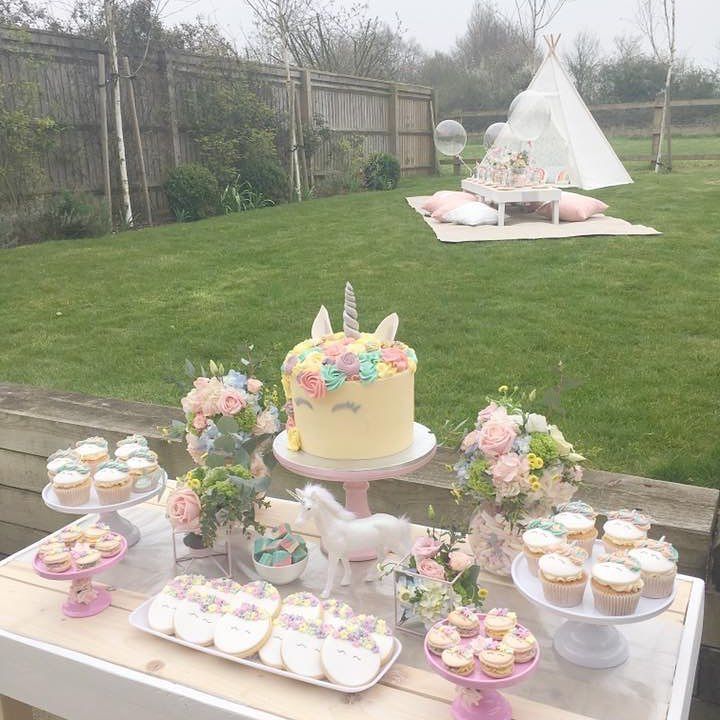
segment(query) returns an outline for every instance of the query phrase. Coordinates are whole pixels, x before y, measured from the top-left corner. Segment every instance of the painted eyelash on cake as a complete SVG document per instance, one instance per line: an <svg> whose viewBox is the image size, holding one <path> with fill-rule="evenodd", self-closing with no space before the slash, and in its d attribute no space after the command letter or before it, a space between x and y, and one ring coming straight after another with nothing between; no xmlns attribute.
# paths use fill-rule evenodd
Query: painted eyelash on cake
<svg viewBox="0 0 720 720"><path fill-rule="evenodd" d="M313 409L313 405L307 400L305 398L299 397L294 400L296 406L305 405L311 409Z"/></svg>
<svg viewBox="0 0 720 720"><path fill-rule="evenodd" d="M345 402L336 404L333 406L331 411L334 412L344 409L348 409L355 413L359 411L362 406L351 401L347 401Z"/></svg>

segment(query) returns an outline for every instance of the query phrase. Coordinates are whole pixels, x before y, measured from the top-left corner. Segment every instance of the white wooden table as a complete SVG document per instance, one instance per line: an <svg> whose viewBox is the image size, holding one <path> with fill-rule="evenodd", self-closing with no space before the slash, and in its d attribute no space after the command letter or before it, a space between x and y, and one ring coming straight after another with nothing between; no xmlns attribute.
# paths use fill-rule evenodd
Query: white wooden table
<svg viewBox="0 0 720 720"><path fill-rule="evenodd" d="M427 670L419 639L400 633L404 648L401 658L379 685L354 698L210 657L139 632L128 624L129 613L177 572L173 566L168 525L159 501L150 501L127 512L143 529L142 541L128 551L126 559L97 579L108 583L114 600L109 608L93 618L71 619L63 616L60 609L67 583L44 580L33 573L30 564L35 545L9 557L0 566L0 716L2 720L31 720L31 705L71 720L156 720L160 718L279 720L442 720L450 717L449 704L454 698L453 686ZM536 635L544 653L534 677L507 693L515 720L685 720L688 714L701 633L704 583L697 579L681 575L678 595L669 610L655 619L624 628L632 649L629 661L619 668L592 671L570 665L552 652L552 636L561 619L526 602L509 582L482 577L491 605L513 607ZM390 619L393 611L391 578L378 585L355 578L353 586L333 593L360 611L370 611ZM308 570L296 584L282 588L283 594L303 588L318 591L324 578L326 562L318 547L316 528L308 527L305 533L311 548ZM287 501L275 500L263 519L268 524L294 520L298 506ZM236 578L253 576L247 546L241 540L234 549ZM415 534L424 534L424 527L412 526Z"/></svg>
<svg viewBox="0 0 720 720"><path fill-rule="evenodd" d="M504 226L506 204L515 203L521 203L548 202L552 203L552 224L559 224L559 204L562 190L554 186L546 186L536 187L530 186L509 188L487 185L471 178L462 181L461 185L463 190L476 195L482 199L496 204L498 208L498 226Z"/></svg>

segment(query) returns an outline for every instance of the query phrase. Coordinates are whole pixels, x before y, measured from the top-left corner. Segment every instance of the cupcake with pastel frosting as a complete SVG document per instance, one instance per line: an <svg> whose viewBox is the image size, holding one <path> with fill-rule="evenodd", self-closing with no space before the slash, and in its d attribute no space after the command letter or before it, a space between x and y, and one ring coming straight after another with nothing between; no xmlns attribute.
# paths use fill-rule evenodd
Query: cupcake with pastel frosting
<svg viewBox="0 0 720 720"><path fill-rule="evenodd" d="M122 461L126 461L134 451L148 448L148 440L142 435L133 434L118 441L114 452L115 458Z"/></svg>
<svg viewBox="0 0 720 720"><path fill-rule="evenodd" d="M618 552L607 555L601 555L591 569L591 586L596 610L602 614L610 616L625 616L634 613L638 605L644 584L641 575L640 565L626 553Z"/></svg>
<svg viewBox="0 0 720 720"><path fill-rule="evenodd" d="M54 477L63 467L69 463L73 463L78 461L78 457L74 450L70 448L59 450L51 454L47 459L46 467L48 475L48 479L52 481Z"/></svg>
<svg viewBox="0 0 720 720"><path fill-rule="evenodd" d="M74 450L80 461L86 464L90 467L92 473L99 465L109 459L108 448L108 443L104 438L97 436L93 436L77 442L75 446Z"/></svg>
<svg viewBox="0 0 720 720"><path fill-rule="evenodd" d="M158 481L158 455L154 452L146 447L133 450L128 456L126 461L132 481L132 490L136 493L142 493L147 492L157 487Z"/></svg>
<svg viewBox="0 0 720 720"><path fill-rule="evenodd" d="M542 556L539 561L538 577L541 583L545 599L549 602L560 607L574 607L581 604L587 582L587 574L584 566L589 554L582 548L576 545L564 544L555 550Z"/></svg>
<svg viewBox="0 0 720 720"><path fill-rule="evenodd" d="M603 527L603 535L602 540L606 550L610 553L631 549L647 538L647 533L651 526L651 518L638 510L619 510L608 512L606 521Z"/></svg>
<svg viewBox="0 0 720 720"><path fill-rule="evenodd" d="M64 506L77 507L83 505L88 502L90 496L91 482L90 470L88 466L76 461L67 461L63 466L54 476L52 480L53 489L59 503Z"/></svg>
<svg viewBox="0 0 720 720"><path fill-rule="evenodd" d="M566 540L567 532L564 526L550 518L538 518L530 522L522 535L523 551L530 573L536 577L538 573L538 560L545 554L552 551Z"/></svg>
<svg viewBox="0 0 720 720"><path fill-rule="evenodd" d="M557 512L552 519L563 526L567 530L567 543L577 543L591 556L594 542L599 534L595 526L597 514L591 506L581 501L572 501L558 506Z"/></svg>
<svg viewBox="0 0 720 720"><path fill-rule="evenodd" d="M130 497L132 482L127 463L116 460L109 460L99 465L94 475L94 482L96 493L101 504L106 505L127 501Z"/></svg>
<svg viewBox="0 0 720 720"><path fill-rule="evenodd" d="M666 598L673 592L675 579L677 572L678 553L670 543L649 539L642 542L635 548L628 551L628 555L640 566L642 579L644 584L641 595L647 598Z"/></svg>

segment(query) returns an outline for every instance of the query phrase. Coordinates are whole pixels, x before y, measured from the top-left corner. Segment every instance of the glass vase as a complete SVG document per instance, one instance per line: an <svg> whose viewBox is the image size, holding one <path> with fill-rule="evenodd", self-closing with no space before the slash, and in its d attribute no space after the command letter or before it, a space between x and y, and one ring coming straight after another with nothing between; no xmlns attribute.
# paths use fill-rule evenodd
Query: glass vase
<svg viewBox="0 0 720 720"><path fill-rule="evenodd" d="M521 526L517 525L512 526L500 510L499 506L492 502L488 502L478 506L470 520L468 540L475 557L476 564L484 571L501 576L509 576L512 562L518 553L522 551L521 535L523 530Z"/></svg>
<svg viewBox="0 0 720 720"><path fill-rule="evenodd" d="M231 529L226 527L219 527L214 545L209 548L204 542L201 535L193 532L179 531L172 531L173 556L175 564L185 573L191 573L194 563L207 564L219 570L223 576L232 577Z"/></svg>

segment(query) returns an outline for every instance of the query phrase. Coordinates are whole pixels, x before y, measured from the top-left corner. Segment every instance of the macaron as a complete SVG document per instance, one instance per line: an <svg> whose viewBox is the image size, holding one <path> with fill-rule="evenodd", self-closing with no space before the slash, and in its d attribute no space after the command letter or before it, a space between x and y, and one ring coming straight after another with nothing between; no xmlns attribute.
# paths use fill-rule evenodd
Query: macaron
<svg viewBox="0 0 720 720"><path fill-rule="evenodd" d="M516 613L505 608L492 608L486 615L484 621L484 628L486 636L492 639L501 640L507 632L511 631L517 623L517 617Z"/></svg>
<svg viewBox="0 0 720 720"><path fill-rule="evenodd" d="M81 540L84 534L82 530L76 526L72 525L59 531L56 537L61 542L67 546L71 547Z"/></svg>
<svg viewBox="0 0 720 720"><path fill-rule="evenodd" d="M88 569L94 566L100 561L101 557L99 552L88 545L78 544L71 550L71 555L75 563L76 567L80 570Z"/></svg>
<svg viewBox="0 0 720 720"><path fill-rule="evenodd" d="M36 556L42 561L48 555L54 554L66 550L65 544L57 540L49 539L41 544L38 548Z"/></svg>
<svg viewBox="0 0 720 720"><path fill-rule="evenodd" d="M100 553L101 557L106 558L112 557L118 554L122 546L121 538L120 535L111 532L106 534L100 539L95 542L95 550Z"/></svg>
<svg viewBox="0 0 720 720"><path fill-rule="evenodd" d="M460 646L456 646L444 650L441 655L441 659L444 665L449 671L462 676L470 675L473 671L475 666L475 661L473 653L470 648L464 648Z"/></svg>
<svg viewBox="0 0 720 720"><path fill-rule="evenodd" d="M431 628L426 637L426 642L428 650L434 654L441 655L446 650L459 644L461 639L458 630L451 626L446 624L440 624Z"/></svg>
<svg viewBox="0 0 720 720"><path fill-rule="evenodd" d="M514 669L515 660L513 651L509 646L498 640L487 639L483 647L476 652L481 671L487 676L495 678L502 678L510 676Z"/></svg>
<svg viewBox="0 0 720 720"><path fill-rule="evenodd" d="M85 528L82 534L84 541L91 545L93 545L99 540L108 534L109 528L106 524L99 522Z"/></svg>
<svg viewBox="0 0 720 720"><path fill-rule="evenodd" d="M535 638L529 630L521 625L517 625L511 631L504 636L501 642L512 650L514 655L514 659L516 663L523 663L531 661L536 655L538 646Z"/></svg>
<svg viewBox="0 0 720 720"><path fill-rule="evenodd" d="M456 629L461 637L471 637L478 634L480 627L480 617L471 608L463 606L455 609L447 617L446 622Z"/></svg>
<svg viewBox="0 0 720 720"><path fill-rule="evenodd" d="M43 558L43 563L48 570L49 571L55 573L61 573L70 569L72 564L72 557L70 551L66 549L56 552L48 554Z"/></svg>

